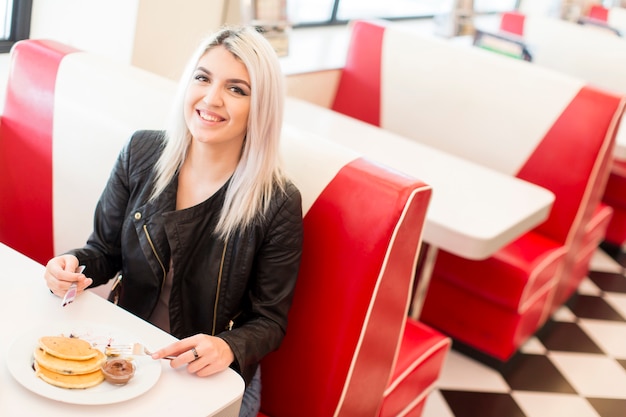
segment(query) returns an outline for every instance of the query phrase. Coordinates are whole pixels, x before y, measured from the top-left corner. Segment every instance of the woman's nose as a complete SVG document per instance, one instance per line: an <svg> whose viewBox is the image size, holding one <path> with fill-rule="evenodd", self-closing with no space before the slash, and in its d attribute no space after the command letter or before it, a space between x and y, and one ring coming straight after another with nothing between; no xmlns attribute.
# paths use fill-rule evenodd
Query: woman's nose
<svg viewBox="0 0 626 417"><path fill-rule="evenodd" d="M223 102L221 93L221 89L216 85L212 85L207 87L205 91L203 96L202 101L208 105L221 105Z"/></svg>

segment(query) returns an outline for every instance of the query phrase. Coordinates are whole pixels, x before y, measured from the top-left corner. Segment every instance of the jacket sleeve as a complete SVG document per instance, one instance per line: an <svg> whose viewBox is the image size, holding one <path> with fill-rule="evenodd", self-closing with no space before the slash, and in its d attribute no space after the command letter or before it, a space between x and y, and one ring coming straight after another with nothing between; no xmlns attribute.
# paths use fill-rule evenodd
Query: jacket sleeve
<svg viewBox="0 0 626 417"><path fill-rule="evenodd" d="M239 371L248 383L251 379L260 360L268 353L278 348L285 334L288 312L292 302L301 259L303 236L302 203L300 193L292 183L287 190L287 197L269 222L268 233L255 259L255 272L249 293L250 311L243 324L230 331L223 332L217 335L225 340L230 346L235 356L234 368Z"/></svg>

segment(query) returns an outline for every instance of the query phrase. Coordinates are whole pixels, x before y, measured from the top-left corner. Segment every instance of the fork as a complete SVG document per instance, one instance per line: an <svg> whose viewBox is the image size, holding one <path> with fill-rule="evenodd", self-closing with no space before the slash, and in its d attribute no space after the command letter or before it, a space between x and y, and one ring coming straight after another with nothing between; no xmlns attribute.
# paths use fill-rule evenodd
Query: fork
<svg viewBox="0 0 626 417"><path fill-rule="evenodd" d="M75 280L70 286L64 296L62 302L62 306L64 307L69 304L73 302L77 294L77 284ZM80 274L84 271L85 267L85 265L80 265L75 271L75 272Z"/></svg>
<svg viewBox="0 0 626 417"><path fill-rule="evenodd" d="M145 346L140 343L131 343L133 344L111 345L107 345L105 348L105 354L108 356L133 355L146 355L151 356L152 354ZM160 359L172 360L176 358L176 356L166 356Z"/></svg>

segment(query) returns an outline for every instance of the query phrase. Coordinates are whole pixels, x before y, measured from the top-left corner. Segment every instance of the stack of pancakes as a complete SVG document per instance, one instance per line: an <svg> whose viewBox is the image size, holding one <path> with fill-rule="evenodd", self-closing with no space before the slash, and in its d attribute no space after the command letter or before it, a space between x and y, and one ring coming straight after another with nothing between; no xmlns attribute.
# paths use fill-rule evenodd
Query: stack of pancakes
<svg viewBox="0 0 626 417"><path fill-rule="evenodd" d="M82 389L92 387L101 383L104 379L101 368L106 359L105 353L92 347L90 343L80 338L61 336L44 336L39 339L38 346L34 352L34 368L38 377L48 383L62 388L73 389Z"/></svg>

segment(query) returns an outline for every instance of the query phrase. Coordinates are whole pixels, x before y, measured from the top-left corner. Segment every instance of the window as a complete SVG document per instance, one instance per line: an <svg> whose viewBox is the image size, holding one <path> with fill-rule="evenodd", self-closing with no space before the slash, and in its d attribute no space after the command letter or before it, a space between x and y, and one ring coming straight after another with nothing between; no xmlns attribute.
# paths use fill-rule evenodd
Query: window
<svg viewBox="0 0 626 417"><path fill-rule="evenodd" d="M388 19L402 19L431 17L451 12L458 0L325 0L287 0L289 19L294 26L341 24L353 19L381 18ZM514 10L519 2L515 0L474 0L474 8L477 13L490 13Z"/></svg>
<svg viewBox="0 0 626 417"><path fill-rule="evenodd" d="M28 38L30 31L30 20L31 16L32 0L0 0L0 53L4 53L9 52L14 43L20 40Z"/></svg>
<svg viewBox="0 0 626 417"><path fill-rule="evenodd" d="M486 13L501 12L510 11L516 9L518 5L518 1L512 0L474 0L474 9L476 13Z"/></svg>

